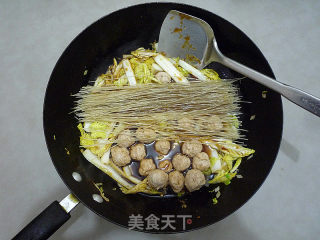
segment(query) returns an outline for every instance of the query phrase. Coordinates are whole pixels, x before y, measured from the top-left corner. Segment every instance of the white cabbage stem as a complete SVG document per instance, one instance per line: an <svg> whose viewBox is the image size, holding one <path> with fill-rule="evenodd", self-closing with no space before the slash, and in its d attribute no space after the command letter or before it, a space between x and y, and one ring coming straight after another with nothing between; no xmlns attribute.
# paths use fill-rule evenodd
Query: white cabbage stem
<svg viewBox="0 0 320 240"><path fill-rule="evenodd" d="M136 85L136 81L135 76L130 63L129 60L125 59L124 59L122 63L123 63L123 67L125 71L128 81L130 86L135 85Z"/></svg>
<svg viewBox="0 0 320 240"><path fill-rule="evenodd" d="M123 66L123 59L117 66L115 69L114 73L113 74L114 77L116 77L119 73L121 69Z"/></svg>
<svg viewBox="0 0 320 240"><path fill-rule="evenodd" d="M169 59L164 56L160 54L154 58L154 59L157 64L166 72L170 75L172 79L178 83L189 83L189 82L175 66L171 63Z"/></svg>
<svg viewBox="0 0 320 240"><path fill-rule="evenodd" d="M108 175L116 181L123 186L128 189L132 188L134 185L128 182L124 179L122 178L120 174L109 165L104 165L95 154L93 154L89 149L85 149L87 150L83 151L83 155L87 160L98 168L102 171Z"/></svg>
<svg viewBox="0 0 320 240"><path fill-rule="evenodd" d="M96 82L95 80L94 86L99 87L103 85L104 83L104 79L103 78L99 76L98 78L97 76Z"/></svg>
<svg viewBox="0 0 320 240"><path fill-rule="evenodd" d="M210 147L209 148L209 155L208 153L210 160L211 164L210 165L212 166L210 166L212 173L214 173L220 170L221 170L222 166L221 165L221 160L218 154L217 150Z"/></svg>
<svg viewBox="0 0 320 240"><path fill-rule="evenodd" d="M87 122L85 122L83 128L86 132L91 132L90 127L91 123Z"/></svg>
<svg viewBox="0 0 320 240"><path fill-rule="evenodd" d="M232 173L233 173L237 170L240 165L242 160L240 159L242 158L240 158L236 160L236 162L233 167L230 171Z"/></svg>
<svg viewBox="0 0 320 240"><path fill-rule="evenodd" d="M131 176L132 174L129 166L125 166L124 168L123 166L123 171L127 174L125 175Z"/></svg>
<svg viewBox="0 0 320 240"><path fill-rule="evenodd" d="M158 72L164 71L163 70L158 64L154 63L152 65L152 73L155 74Z"/></svg>
<svg viewBox="0 0 320 240"><path fill-rule="evenodd" d="M105 153L104 154L101 158L101 162L106 165L109 164L110 160L110 147L109 150Z"/></svg>
<svg viewBox="0 0 320 240"><path fill-rule="evenodd" d="M169 61L174 65L178 64L177 63L173 58L168 58Z"/></svg>
<svg viewBox="0 0 320 240"><path fill-rule="evenodd" d="M122 176L134 183L137 184L141 182L140 180L132 176L126 174L121 168L117 166L111 161L110 161L109 165Z"/></svg>
<svg viewBox="0 0 320 240"><path fill-rule="evenodd" d="M211 168L212 173L215 173L219 171L219 169L220 171L222 167L221 164L221 160L219 159L217 159L215 163Z"/></svg>
<svg viewBox="0 0 320 240"><path fill-rule="evenodd" d="M136 184L138 184L142 181L137 178L131 175L133 174L131 172L129 166L125 166L124 168L123 166L123 171L126 175L127 178L131 181Z"/></svg>
<svg viewBox="0 0 320 240"><path fill-rule="evenodd" d="M183 60L179 60L178 63L181 67L200 80L204 81L208 80L206 76L197 69L191 65L184 61Z"/></svg>

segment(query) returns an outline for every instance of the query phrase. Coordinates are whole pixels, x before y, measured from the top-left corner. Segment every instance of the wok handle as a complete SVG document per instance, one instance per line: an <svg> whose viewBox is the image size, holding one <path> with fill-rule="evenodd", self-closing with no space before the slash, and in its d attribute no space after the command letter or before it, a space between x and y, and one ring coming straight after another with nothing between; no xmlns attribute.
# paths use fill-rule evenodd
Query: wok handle
<svg viewBox="0 0 320 240"><path fill-rule="evenodd" d="M55 201L53 202L24 228L12 239L15 240L42 240L47 239L55 232L71 217L69 213L72 210L79 204L79 200L72 194L68 194L61 202Z"/></svg>
<svg viewBox="0 0 320 240"><path fill-rule="evenodd" d="M35 218L24 228L12 239L15 240L42 240L47 239L55 232L70 218L70 214L66 212L64 208L60 205L58 201L54 201L43 211Z"/></svg>
<svg viewBox="0 0 320 240"><path fill-rule="evenodd" d="M319 117L320 117L320 99L316 97L301 90L280 82L276 81L276 80L258 72L229 58L224 56L220 52L219 62L235 71L240 73L259 83L268 87L279 93L286 98L292 102L312 113Z"/></svg>

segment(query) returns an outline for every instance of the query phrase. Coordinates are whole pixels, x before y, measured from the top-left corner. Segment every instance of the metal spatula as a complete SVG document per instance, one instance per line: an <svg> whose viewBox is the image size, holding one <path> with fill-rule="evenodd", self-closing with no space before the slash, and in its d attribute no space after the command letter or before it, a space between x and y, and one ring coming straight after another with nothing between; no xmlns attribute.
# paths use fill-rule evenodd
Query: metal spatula
<svg viewBox="0 0 320 240"><path fill-rule="evenodd" d="M164 52L167 56L174 57L180 57L194 64L197 68L202 69L213 61L218 62L249 78L274 90L294 103L320 117L320 99L305 92L275 80L235 61L225 56L219 51L218 44L215 38L213 30L207 22L195 17L178 11L172 10L167 15L161 27L158 46L158 52Z"/></svg>

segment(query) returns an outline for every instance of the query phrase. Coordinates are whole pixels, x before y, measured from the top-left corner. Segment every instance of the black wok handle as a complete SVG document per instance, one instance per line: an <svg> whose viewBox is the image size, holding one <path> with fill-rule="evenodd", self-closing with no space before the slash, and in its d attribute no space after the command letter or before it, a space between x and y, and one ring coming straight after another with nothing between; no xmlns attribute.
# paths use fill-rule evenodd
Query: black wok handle
<svg viewBox="0 0 320 240"><path fill-rule="evenodd" d="M55 232L70 218L70 214L66 212L64 208L60 205L58 201L54 201L43 211L35 218L24 228L12 239L15 240L42 240L47 239Z"/></svg>
<svg viewBox="0 0 320 240"><path fill-rule="evenodd" d="M12 239L15 240L42 240L47 239L63 225L70 217L70 211L74 209L79 203L79 200L72 194L68 194L61 202L55 201L52 203L43 211L35 218L23 229Z"/></svg>

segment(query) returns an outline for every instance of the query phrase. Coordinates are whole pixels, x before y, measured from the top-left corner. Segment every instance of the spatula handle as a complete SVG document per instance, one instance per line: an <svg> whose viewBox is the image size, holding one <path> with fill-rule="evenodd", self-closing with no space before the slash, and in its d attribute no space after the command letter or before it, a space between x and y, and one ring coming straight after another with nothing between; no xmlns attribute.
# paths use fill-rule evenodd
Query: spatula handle
<svg viewBox="0 0 320 240"><path fill-rule="evenodd" d="M279 93L286 98L292 102L314 114L320 117L320 99L316 97L301 90L280 82L276 81L276 80L256 71L229 58L224 56L220 56L220 62L224 65L237 72L275 91Z"/></svg>

